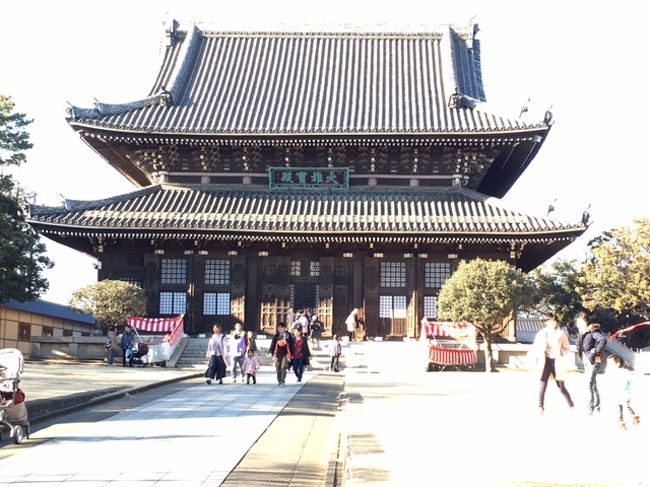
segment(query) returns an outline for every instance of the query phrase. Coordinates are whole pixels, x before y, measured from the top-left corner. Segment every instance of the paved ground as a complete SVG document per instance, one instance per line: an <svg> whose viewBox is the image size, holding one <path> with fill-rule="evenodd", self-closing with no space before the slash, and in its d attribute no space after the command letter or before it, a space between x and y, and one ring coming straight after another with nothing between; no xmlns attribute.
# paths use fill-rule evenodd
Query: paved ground
<svg viewBox="0 0 650 487"><path fill-rule="evenodd" d="M604 402L602 414L588 418L580 405L584 386L582 374L571 374L566 384L579 406L571 412L551 383L547 393L547 415L539 417L536 406L537 380L532 372L502 370L491 375L483 372L424 372L419 349L409 343L363 343L344 348L347 366L345 374L309 373L307 384L277 387L270 367L263 372L260 386L233 385L209 386L196 377L189 388L178 386L178 392L99 422L44 429L40 434L53 440L35 447L15 447L19 453L0 461L0 485L55 485L66 482L76 485L260 485L431 486L637 486L650 485L650 465L646 460L650 395L650 376L638 376L634 400L643 423L627 431L619 431L606 375L599 378ZM60 366L39 367L27 365L23 384L32 402L70 395L72 388L115 394L114 388L145 386L197 374L197 370L127 369L98 366ZM345 380L342 408L337 414L339 393ZM51 377L58 367L58 377Z"/></svg>
<svg viewBox="0 0 650 487"><path fill-rule="evenodd" d="M533 372L506 370L490 374L483 372L439 372L423 373L416 346L409 351L410 344L365 344L363 350L353 347L346 376L347 406L339 417L347 434L347 486L511 486L650 486L650 465L647 459L647 444L649 436L650 376L637 377L634 403L642 417L642 424L625 431L619 430L607 374L598 377L604 404L602 414L587 417L582 400L587 390L582 373L571 374L567 382L577 406L572 412L551 382L547 391L546 414L539 417L537 406L538 379Z"/></svg>
<svg viewBox="0 0 650 487"><path fill-rule="evenodd" d="M307 374L302 384L289 379L285 387L278 386L270 369L260 374L257 385L227 382L223 385L206 385L202 378L193 379L194 384L178 392L97 422L75 424L68 422L53 425L35 432L30 442L36 443L41 439L53 439L29 448L28 443L13 448L14 454L0 461L0 485L55 485L66 484L90 486L211 485L258 485L322 485L328 473L330 458L317 452L334 449L336 430L329 425L336 413L336 401L343 381L335 376ZM114 374L133 373L128 385L149 380L161 381L161 370L110 370L94 368L95 383ZM303 391L300 403L292 406L291 400L298 391ZM25 389L30 385L29 374L25 374ZM279 452L277 458L267 455L275 451ZM284 418L276 418L284 409Z"/></svg>

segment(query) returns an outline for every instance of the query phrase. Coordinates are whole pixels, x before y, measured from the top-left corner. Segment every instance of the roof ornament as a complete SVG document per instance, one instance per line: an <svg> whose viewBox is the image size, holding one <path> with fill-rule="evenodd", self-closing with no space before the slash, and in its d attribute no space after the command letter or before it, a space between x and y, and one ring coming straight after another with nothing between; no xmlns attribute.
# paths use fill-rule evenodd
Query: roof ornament
<svg viewBox="0 0 650 487"><path fill-rule="evenodd" d="M173 44L173 41L179 38L179 31L178 33L179 22L172 18L165 23L165 36L166 46L169 47Z"/></svg>
<svg viewBox="0 0 650 487"><path fill-rule="evenodd" d="M458 86L456 86L453 94L449 97L448 106L449 108L454 109L468 108L473 109L476 105L476 100L468 96L461 94Z"/></svg>
<svg viewBox="0 0 650 487"><path fill-rule="evenodd" d="M553 198L555 199L549 204L546 215L547 218L551 213L555 211L555 206L553 205L557 202L557 198Z"/></svg>
<svg viewBox="0 0 650 487"><path fill-rule="evenodd" d="M523 115L529 111L528 106L531 100L530 97L529 97L526 102L522 107L520 111L519 118L522 118Z"/></svg>
<svg viewBox="0 0 650 487"><path fill-rule="evenodd" d="M553 115L551 110L552 108L552 104L547 110L545 113L544 118L544 123L549 126L553 125L554 121L553 119Z"/></svg>
<svg viewBox="0 0 650 487"><path fill-rule="evenodd" d="M588 210L590 210L589 209L591 205L590 203L585 210L584 210L582 215L581 222L583 225L588 226L590 225L590 220L591 216Z"/></svg>
<svg viewBox="0 0 650 487"><path fill-rule="evenodd" d="M166 85L162 85L160 89L159 98L159 102L160 106L165 107L172 106L174 102L173 103L173 98L172 93L167 90L165 86Z"/></svg>

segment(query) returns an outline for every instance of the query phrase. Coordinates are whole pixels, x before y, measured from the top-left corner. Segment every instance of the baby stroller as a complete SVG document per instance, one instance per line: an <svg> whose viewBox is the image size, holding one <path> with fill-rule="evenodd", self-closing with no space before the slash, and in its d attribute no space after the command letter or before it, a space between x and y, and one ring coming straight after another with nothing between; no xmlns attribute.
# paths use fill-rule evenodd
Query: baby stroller
<svg viewBox="0 0 650 487"><path fill-rule="evenodd" d="M136 343L131 351L131 355L129 361L130 366L136 365L137 366L146 366L147 364L143 359L148 353L149 349L148 345L144 342Z"/></svg>
<svg viewBox="0 0 650 487"><path fill-rule="evenodd" d="M30 428L27 410L25 403L25 395L19 387L20 376L23 371L23 355L18 349L0 349L0 432L4 425L10 430L10 437L13 437L16 444L20 444L25 438L29 438Z"/></svg>

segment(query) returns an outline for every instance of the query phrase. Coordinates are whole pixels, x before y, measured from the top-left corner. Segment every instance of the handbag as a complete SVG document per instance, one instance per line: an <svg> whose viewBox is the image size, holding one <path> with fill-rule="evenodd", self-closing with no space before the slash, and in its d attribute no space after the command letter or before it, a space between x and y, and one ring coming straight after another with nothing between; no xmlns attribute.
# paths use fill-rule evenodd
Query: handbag
<svg viewBox="0 0 650 487"><path fill-rule="evenodd" d="M107 340L105 344L105 349L110 349L112 345L111 342L110 338L108 339Z"/></svg>

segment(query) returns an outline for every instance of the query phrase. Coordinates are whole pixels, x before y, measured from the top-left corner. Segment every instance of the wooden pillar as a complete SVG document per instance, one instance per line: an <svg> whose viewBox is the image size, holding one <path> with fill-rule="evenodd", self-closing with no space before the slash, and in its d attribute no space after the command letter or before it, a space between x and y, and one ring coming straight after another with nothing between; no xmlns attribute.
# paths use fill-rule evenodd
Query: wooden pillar
<svg viewBox="0 0 650 487"><path fill-rule="evenodd" d="M261 264L261 260L256 254L246 255L246 277L245 290L246 294L245 309L246 328L257 333L261 331L261 314L260 303L261 283L259 277L262 273Z"/></svg>
<svg viewBox="0 0 650 487"><path fill-rule="evenodd" d="M158 255L151 253L144 254L144 276L143 285L145 290L147 303L147 315L152 316L157 316L159 313L159 292L160 280L159 259ZM186 331L191 334L190 323L186 323Z"/></svg>
<svg viewBox="0 0 650 487"><path fill-rule="evenodd" d="M406 281L407 309L406 337L415 337L417 328L418 318L418 306L419 302L417 288L417 280L416 257L414 256L406 259Z"/></svg>
<svg viewBox="0 0 650 487"><path fill-rule="evenodd" d="M365 271L364 276L364 311L367 333L370 336L381 336L382 334L379 328L379 287L380 275L379 260L372 257L366 257L364 260Z"/></svg>
<svg viewBox="0 0 650 487"><path fill-rule="evenodd" d="M236 323L238 322L244 325L248 329L248 325L246 322L246 267L246 260L244 256L237 255L232 257L230 261L231 271L231 313Z"/></svg>
<svg viewBox="0 0 650 487"><path fill-rule="evenodd" d="M185 323L189 323L189 327L193 333L200 333L208 331L203 323L203 295L202 288L205 281L204 277L205 267L205 257L195 254L192 250L185 253L187 261L187 306L186 310Z"/></svg>

